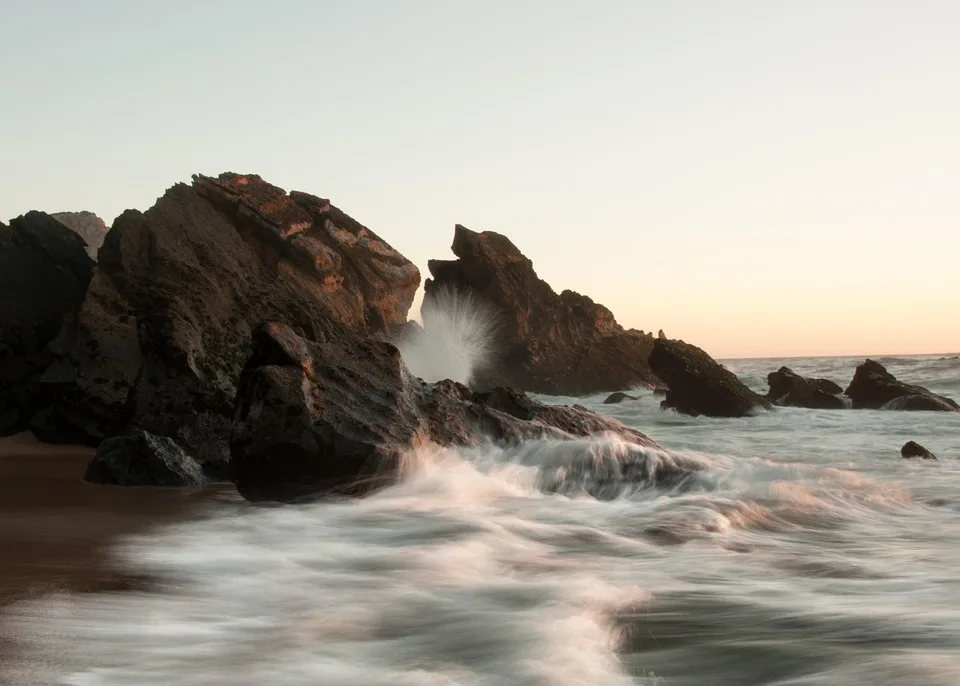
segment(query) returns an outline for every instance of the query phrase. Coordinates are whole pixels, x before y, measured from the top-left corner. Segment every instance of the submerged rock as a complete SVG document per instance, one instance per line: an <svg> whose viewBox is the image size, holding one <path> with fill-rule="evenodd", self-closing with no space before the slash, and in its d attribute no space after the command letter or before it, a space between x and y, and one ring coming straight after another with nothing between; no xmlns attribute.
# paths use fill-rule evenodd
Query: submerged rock
<svg viewBox="0 0 960 686"><path fill-rule="evenodd" d="M617 404L621 403L626 400L636 400L640 399L636 396L629 395L623 392L617 392L613 393L606 398L603 402L603 404Z"/></svg>
<svg viewBox="0 0 960 686"><path fill-rule="evenodd" d="M505 236L492 232L477 233L457 224L452 247L457 260L431 260L428 264L432 277L424 283L428 298L444 290L471 293L496 313L496 366L480 373L473 384L477 387L505 385L528 391L556 395L581 395L651 384L656 381L648 363L653 336L621 327L609 309L569 289L558 294L538 276L531 261Z"/></svg>
<svg viewBox="0 0 960 686"><path fill-rule="evenodd" d="M934 454L914 441L908 441L901 449L901 456L907 459L914 458L929 459L936 460L937 458Z"/></svg>
<svg viewBox="0 0 960 686"><path fill-rule="evenodd" d="M767 400L747 387L731 372L715 361L702 349L682 341L658 338L654 343L650 361L651 367L658 377L667 383L668 387L665 398L661 403L661 407L674 409L682 414L718 417L742 417L752 414L757 408L768 409L772 406Z"/></svg>
<svg viewBox="0 0 960 686"><path fill-rule="evenodd" d="M102 244L109 229L103 220L94 213L86 211L78 212L61 212L52 214L51 216L81 237L87 245L87 252L92 259L96 260L99 248Z"/></svg>
<svg viewBox="0 0 960 686"><path fill-rule="evenodd" d="M879 362L869 359L857 367L855 374L845 394L851 398L855 409L879 409L925 411L960 411L960 405L949 398L935 394L923 387L907 384L898 380Z"/></svg>
<svg viewBox="0 0 960 686"><path fill-rule="evenodd" d="M845 400L841 396L843 389L837 384L827 379L809 378L798 375L788 367L784 366L775 372L771 372L768 376L769 391L766 397L776 405L818 409L842 409L847 406Z"/></svg>
<svg viewBox="0 0 960 686"><path fill-rule="evenodd" d="M34 211L12 220L9 226L0 223L0 437L27 430L30 419L46 401L39 379L53 358L47 345L56 337L64 318L80 306L92 275L94 263L85 252L84 242L71 230L47 214Z"/></svg>
<svg viewBox="0 0 960 686"><path fill-rule="evenodd" d="M203 484L206 480L199 464L182 450L171 438L137 430L125 435L108 438L101 443L95 456L86 470L84 480L98 483L129 486L194 486Z"/></svg>
<svg viewBox="0 0 960 686"><path fill-rule="evenodd" d="M552 406L541 403L516 390L500 387L479 393L450 380L428 385L408 374L397 348L385 341L360 338L334 326L314 341L305 340L284 324L270 323L256 329L252 355L242 374L232 432L232 475L240 493L252 500L294 500L328 494L357 495L396 482L402 458L411 449L422 445L465 446L491 441L499 445L516 445L524 441L547 438L566 439L607 433L629 443L631 453L641 455L645 449L660 450L651 439L611 418L600 415L579 406ZM650 480L696 469L678 457L646 475Z"/></svg>

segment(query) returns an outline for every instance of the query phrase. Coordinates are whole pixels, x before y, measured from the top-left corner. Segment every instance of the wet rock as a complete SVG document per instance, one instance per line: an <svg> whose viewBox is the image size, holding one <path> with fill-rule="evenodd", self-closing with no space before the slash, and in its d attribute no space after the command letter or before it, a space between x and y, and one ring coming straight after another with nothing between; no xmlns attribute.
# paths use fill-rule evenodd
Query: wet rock
<svg viewBox="0 0 960 686"><path fill-rule="evenodd" d="M79 212L61 212L50 215L55 219L80 236L86 242L88 255L96 261L98 251L108 231L108 227L102 219L92 212L83 211Z"/></svg>
<svg viewBox="0 0 960 686"><path fill-rule="evenodd" d="M610 395L604 400L603 404L617 404L621 403L626 400L638 400L639 398L635 396L629 395L623 392L615 392Z"/></svg>
<svg viewBox="0 0 960 686"><path fill-rule="evenodd" d="M769 391L766 397L776 405L818 409L843 409L847 405L841 396L843 389L838 385L830 380L804 377L797 374L787 367L783 366L775 372L771 372L768 376Z"/></svg>
<svg viewBox="0 0 960 686"><path fill-rule="evenodd" d="M11 221L9 226L0 223L0 435L7 436L27 430L30 418L47 402L39 378L53 359L47 345L56 337L65 316L79 307L91 279L94 263L86 253L83 241L73 232L52 217L42 212L30 212Z"/></svg>
<svg viewBox="0 0 960 686"><path fill-rule="evenodd" d="M937 395L922 387L905 383L898 380L879 362L869 359L857 367L854 377L846 390L846 395L851 398L855 409L880 409L924 411L960 411L960 406L950 398Z"/></svg>
<svg viewBox="0 0 960 686"><path fill-rule="evenodd" d="M766 399L749 389L732 373L714 360L702 349L682 341L659 338L654 343L650 364L657 376L669 385L665 398L661 403L662 408L671 408L683 414L719 417L743 417L754 413L759 408L768 409L772 406Z"/></svg>
<svg viewBox="0 0 960 686"><path fill-rule="evenodd" d="M181 449L172 439L138 430L125 435L108 438L101 443L95 456L86 470L84 480L98 483L128 486L195 486L205 483L206 479L199 464Z"/></svg>
<svg viewBox="0 0 960 686"><path fill-rule="evenodd" d="M47 417L47 434L81 434L90 445L136 428L171 438L215 473L229 460L229 433L240 372L249 357L251 331L264 321L281 320L307 336L319 337L332 320L357 333L383 336L404 322L420 278L417 268L373 233L324 200L302 193L287 193L253 175L224 174L217 178L195 176L192 186L175 184L146 213L130 210L118 217L99 251L99 262L82 305L51 346L57 356L42 381L59 399Z"/></svg>
<svg viewBox="0 0 960 686"><path fill-rule="evenodd" d="M937 460L936 456L924 447L913 441L908 441L901 449L901 456L906 459L915 458Z"/></svg>
<svg viewBox="0 0 960 686"><path fill-rule="evenodd" d="M500 387L479 393L450 380L428 385L408 374L397 348L384 341L358 337L333 325L315 341L305 340L284 324L270 323L255 330L253 352L241 378L232 436L232 476L241 494L252 500L295 500L328 494L357 495L396 482L403 456L413 447L426 445L463 446L489 441L502 445L516 445L526 440L546 438L567 439L606 433L628 441L633 452L658 449L653 440L613 419L592 412L580 406L547 406L516 390ZM662 471L678 472L691 468L678 458Z"/></svg>
<svg viewBox="0 0 960 686"><path fill-rule="evenodd" d="M558 294L538 276L531 261L505 236L492 232L477 233L457 224L452 248L457 260L431 260L428 265L432 278L424 282L427 298L444 291L469 292L494 311L497 317L496 340L497 358L495 367L481 371L471 385L478 388L506 385L527 391L557 395L581 395L651 384L656 381L647 361L652 347L652 336L636 330L626 330L618 324L611 311L587 297L569 290Z"/></svg>

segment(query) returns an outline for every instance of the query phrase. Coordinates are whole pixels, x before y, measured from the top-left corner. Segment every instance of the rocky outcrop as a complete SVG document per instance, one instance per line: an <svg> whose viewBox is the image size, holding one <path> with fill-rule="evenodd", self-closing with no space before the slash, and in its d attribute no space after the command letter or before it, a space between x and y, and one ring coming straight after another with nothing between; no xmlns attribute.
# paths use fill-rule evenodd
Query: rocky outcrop
<svg viewBox="0 0 960 686"><path fill-rule="evenodd" d="M583 295L567 290L558 294L538 276L531 261L505 236L491 232L477 233L457 224L452 247L457 260L432 260L427 264L433 278L425 282L426 298L444 289L471 292L496 313L496 365L478 374L474 382L475 387L506 385L533 392L558 395L581 395L651 384L656 381L647 362L652 345L652 336L636 330L626 330L618 324L610 310Z"/></svg>
<svg viewBox="0 0 960 686"><path fill-rule="evenodd" d="M884 409L918 411L960 411L960 406L952 399L937 395L922 387L904 383L898 380L879 362L869 359L857 367L854 377L846 390L846 395L850 397L855 409Z"/></svg>
<svg viewBox="0 0 960 686"><path fill-rule="evenodd" d="M906 459L916 458L937 460L937 457L931 452L919 444L913 441L908 441L901 449L901 456Z"/></svg>
<svg viewBox="0 0 960 686"><path fill-rule="evenodd" d="M98 251L109 229L103 220L94 213L86 211L79 212L61 212L50 215L55 219L80 236L87 245L87 252L92 259L96 260Z"/></svg>
<svg viewBox="0 0 960 686"><path fill-rule="evenodd" d="M807 378L797 374L787 367L783 366L775 372L768 374L769 391L766 397L776 405L816 409L844 409L847 405L842 395L843 390L839 385L827 379Z"/></svg>
<svg viewBox="0 0 960 686"><path fill-rule="evenodd" d="M43 212L30 212L5 225L0 222L0 435L5 436L26 430L30 418L43 406L44 400L39 378L52 359L47 346L57 335L64 316L78 308L90 282L94 263L85 252L83 240L59 222Z"/></svg>
<svg viewBox="0 0 960 686"><path fill-rule="evenodd" d="M611 419L577 406L550 406L535 401L519 391L500 387L479 393L450 380L428 385L408 373L397 348L382 340L360 339L334 326L315 341L307 341L283 324L269 323L255 331L253 353L241 377L232 437L232 474L239 491L248 499L288 501L328 494L361 494L396 481L404 455L412 448L432 443L447 446L461 446L490 441L504 446L539 438L568 439L606 433L628 442L616 458L601 460L585 449L577 457L584 469L603 470L604 479L627 478L652 482L688 473L697 467L679 458L662 454L652 439Z"/></svg>
<svg viewBox="0 0 960 686"><path fill-rule="evenodd" d="M104 439L136 428L170 438L203 463L229 460L229 431L240 372L249 356L251 331L262 322L277 319L310 337L322 336L329 321L340 322L348 330L371 335L385 335L404 322L420 279L417 268L373 233L326 201L303 193L287 193L253 175L224 174L217 178L195 176L192 185L175 184L145 213L129 210L116 220L99 252L99 262L83 304L52 346L58 357L42 380L61 400L40 418L48 441L60 433L95 445Z"/></svg>
<svg viewBox="0 0 960 686"><path fill-rule="evenodd" d="M195 486L203 484L206 480L199 464L182 450L172 439L137 430L129 434L108 438L101 443L94 458L88 466L83 480L99 483L128 486L158 485L163 486Z"/></svg>
<svg viewBox="0 0 960 686"><path fill-rule="evenodd" d="M636 396L629 395L623 392L617 392L610 394L603 402L603 404L618 404L628 400L636 400L640 399Z"/></svg>
<svg viewBox="0 0 960 686"><path fill-rule="evenodd" d="M758 409L768 409L772 406L766 399L749 389L731 372L715 361L702 349L682 341L658 338L654 343L649 362L655 374L669 386L660 407L673 409L681 413L695 416L702 415L714 417L742 417L752 414Z"/></svg>

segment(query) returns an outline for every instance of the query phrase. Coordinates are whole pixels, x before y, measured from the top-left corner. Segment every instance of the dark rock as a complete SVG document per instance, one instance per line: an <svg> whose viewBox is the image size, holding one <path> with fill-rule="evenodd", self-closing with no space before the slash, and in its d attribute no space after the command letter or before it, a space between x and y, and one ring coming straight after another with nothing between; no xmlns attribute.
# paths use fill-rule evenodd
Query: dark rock
<svg viewBox="0 0 960 686"><path fill-rule="evenodd" d="M907 441L901 449L901 456L904 458L919 458L937 460L936 456L924 447L913 441Z"/></svg>
<svg viewBox="0 0 960 686"><path fill-rule="evenodd" d="M87 252L92 259L96 260L98 251L108 231L107 225L96 214L86 211L79 212L61 212L50 215L55 219L80 236L87 245Z"/></svg>
<svg viewBox="0 0 960 686"><path fill-rule="evenodd" d="M432 260L427 264L433 277L424 283L427 299L444 290L471 293L497 314L496 365L479 373L472 383L477 388L505 385L533 392L557 395L581 395L651 384L656 381L647 362L652 345L652 336L639 331L622 329L608 309L587 297L569 290L558 294L536 274L532 262L505 236L491 232L477 233L457 224L452 249L458 260Z"/></svg>
<svg viewBox="0 0 960 686"><path fill-rule="evenodd" d="M101 443L95 456L87 468L84 479L91 482L129 486L159 485L164 486L194 486L203 484L206 480L199 464L182 450L172 439L138 430L125 435L108 438Z"/></svg>
<svg viewBox="0 0 960 686"><path fill-rule="evenodd" d="M825 379L808 378L800 376L787 367L783 366L775 372L771 372L768 376L769 391L766 397L776 405L818 409L842 409L846 407L844 399L840 395L844 392L841 387L832 381Z"/></svg>
<svg viewBox="0 0 960 686"><path fill-rule="evenodd" d="M936 411L960 411L960 406L950 398L937 395L922 387L904 383L898 380L881 364L869 359L858 366L846 393L851 398L854 408L863 409L919 410Z"/></svg>
<svg viewBox="0 0 960 686"><path fill-rule="evenodd" d="M225 174L217 178L195 177L193 185L176 184L148 212L127 211L116 220L99 252L99 262L82 306L51 347L59 355L42 380L60 399L48 417L47 434L82 434L90 444L137 428L171 438L216 474L229 459L229 435L239 375L250 354L250 332L262 322L277 319L314 338L333 320L358 333L384 335L404 322L419 281L418 269L369 230L323 200L301 193L287 193L255 176Z"/></svg>
<svg viewBox="0 0 960 686"><path fill-rule="evenodd" d="M681 413L695 416L702 415L717 417L743 417L751 414L758 408L768 409L772 406L766 399L749 389L732 373L714 360L702 349L682 341L658 338L654 343L650 359L650 364L657 376L668 384L668 390L660 407L674 409Z"/></svg>
<svg viewBox="0 0 960 686"><path fill-rule="evenodd" d="M604 400L604 404L618 404L626 400L638 400L639 398L635 396L632 396L622 392L615 392L610 395Z"/></svg>
<svg viewBox="0 0 960 686"><path fill-rule="evenodd" d="M6 225L0 223L0 435L7 436L26 430L30 419L46 402L39 378L53 359L47 345L56 337L65 316L79 307L91 278L94 263L86 253L83 241L60 222L41 212L30 212Z"/></svg>
<svg viewBox="0 0 960 686"><path fill-rule="evenodd" d="M451 380L426 385L408 373L396 347L384 341L359 338L334 326L315 342L306 341L283 324L269 323L254 332L254 350L241 378L232 438L232 474L239 491L248 499L287 501L327 494L356 495L396 482L404 455L413 447L428 445L463 446L489 441L502 445L515 445L531 439L568 439L606 433L629 442L618 457L600 461L586 450L574 455L582 470L597 462L621 477L632 464L632 478L652 481L680 477L699 467L679 457L664 455L650 438L616 421L578 406L547 406L516 390L500 387L479 393ZM592 471L591 483L597 484L597 472Z"/></svg>

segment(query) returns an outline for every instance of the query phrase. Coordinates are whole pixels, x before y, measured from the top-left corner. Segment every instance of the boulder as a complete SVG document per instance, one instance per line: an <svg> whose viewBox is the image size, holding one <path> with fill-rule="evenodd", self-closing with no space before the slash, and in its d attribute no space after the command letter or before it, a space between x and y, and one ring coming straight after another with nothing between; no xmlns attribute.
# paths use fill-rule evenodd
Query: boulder
<svg viewBox="0 0 960 686"><path fill-rule="evenodd" d="M79 212L61 212L52 214L51 216L81 237L87 245L87 252L92 259L96 260L99 249L109 229L103 220L94 213L86 211Z"/></svg>
<svg viewBox="0 0 960 686"><path fill-rule="evenodd" d="M752 414L758 409L768 409L772 407L770 402L744 385L734 374L715 361L702 349L679 340L656 338L650 358L650 364L656 375L666 383L668 389L660 407L673 409L681 413L695 416L702 415L714 417L742 417Z"/></svg>
<svg viewBox="0 0 960 686"><path fill-rule="evenodd" d="M94 263L86 253L83 241L65 226L45 213L33 211L11 221L9 226L0 223L0 437L27 430L30 419L45 403L40 377L53 358L47 346L57 335L64 317L79 307L91 279Z"/></svg>
<svg viewBox="0 0 960 686"><path fill-rule="evenodd" d="M516 390L500 387L479 393L450 380L428 385L408 373L397 348L385 341L359 338L334 326L315 341L305 340L284 324L268 323L254 331L253 353L242 374L233 426L231 473L240 493L249 499L289 501L332 494L359 495L397 481L404 457L413 448L429 445L464 446L490 441L499 445L516 445L527 440L546 439L568 440L598 434L614 436L623 449L605 461L585 449L574 456L581 469L597 471L602 464L608 482L611 474L652 482L686 475L698 468L683 458L665 455L651 439L613 419L577 406L547 406Z"/></svg>
<svg viewBox="0 0 960 686"><path fill-rule="evenodd" d="M84 480L98 483L128 486L196 486L205 483L206 479L199 464L187 454L170 437L156 436L146 431L136 430L128 434L108 438L101 443L84 476Z"/></svg>
<svg viewBox="0 0 960 686"><path fill-rule="evenodd" d="M904 383L898 380L879 362L869 359L857 367L854 377L846 390L846 395L850 397L855 409L875 409L935 411L960 411L960 406L952 399L937 395L922 387Z"/></svg>
<svg viewBox="0 0 960 686"><path fill-rule="evenodd" d="M769 391L766 397L776 405L798 407L814 409L842 409L846 407L845 399L841 397L843 389L835 383L827 379L809 378L798 375L785 365L775 372L768 374Z"/></svg>
<svg viewBox="0 0 960 686"><path fill-rule="evenodd" d="M913 441L908 441L901 449L901 456L906 459L915 458L937 460L936 456L924 447Z"/></svg>
<svg viewBox="0 0 960 686"><path fill-rule="evenodd" d="M623 392L617 392L613 393L606 398L603 402L603 404L617 404L621 403L626 400L638 400L639 398L635 396L629 395Z"/></svg>
<svg viewBox="0 0 960 686"><path fill-rule="evenodd" d="M620 326L609 309L578 293L566 290L558 294L538 276L531 261L505 236L492 232L477 233L457 224L452 247L457 260L430 260L428 265L432 278L425 282L425 300L443 290L472 293L496 314L496 364L476 375L472 385L478 388L505 385L532 392L556 395L584 395L623 388L652 385L656 380L649 367L648 359L652 345L652 336Z"/></svg>
<svg viewBox="0 0 960 686"><path fill-rule="evenodd" d="M192 185L175 184L147 212L128 210L117 219L99 251L99 262L82 305L51 346L57 357L42 380L60 400L42 417L47 441L60 435L95 445L106 438L138 429L169 437L213 471L229 460L229 433L240 372L249 356L251 331L262 322L277 319L312 337L320 336L329 321L341 322L346 329L368 335L386 335L403 322L420 280L417 268L373 233L324 200L302 193L287 193L253 175L224 174L216 178L196 176Z"/></svg>

